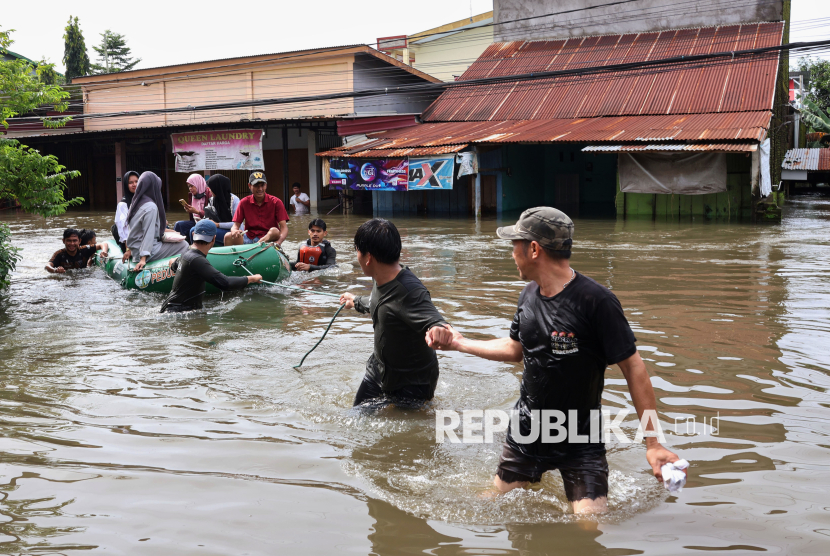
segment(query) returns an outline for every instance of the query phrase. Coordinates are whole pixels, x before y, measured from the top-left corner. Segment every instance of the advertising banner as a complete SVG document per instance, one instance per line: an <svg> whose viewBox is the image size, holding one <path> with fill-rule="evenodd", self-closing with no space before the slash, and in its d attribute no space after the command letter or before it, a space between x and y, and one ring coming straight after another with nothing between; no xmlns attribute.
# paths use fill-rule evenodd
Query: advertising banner
<svg viewBox="0 0 830 556"><path fill-rule="evenodd" d="M454 154L446 157L435 157L413 158L409 158L408 188L410 191L425 190L448 190L453 189Z"/></svg>
<svg viewBox="0 0 830 556"><path fill-rule="evenodd" d="M373 191L407 191L408 159L377 159L373 160L359 159L331 159L329 172L330 177L329 184L337 189L349 189Z"/></svg>
<svg viewBox="0 0 830 556"><path fill-rule="evenodd" d="M175 171L186 173L208 170L264 170L262 143L262 130L226 130L171 134L173 150L176 157Z"/></svg>

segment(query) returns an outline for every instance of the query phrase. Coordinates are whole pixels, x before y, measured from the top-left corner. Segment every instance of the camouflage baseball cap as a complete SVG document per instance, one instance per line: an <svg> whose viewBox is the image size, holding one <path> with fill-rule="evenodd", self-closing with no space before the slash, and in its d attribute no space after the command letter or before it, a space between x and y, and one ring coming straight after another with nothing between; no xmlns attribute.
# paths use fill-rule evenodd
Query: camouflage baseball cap
<svg viewBox="0 0 830 556"><path fill-rule="evenodd" d="M524 211L515 225L498 228L496 232L501 239L537 241L542 247L554 250L570 251L572 244L572 238L574 227L572 220L563 212L551 207L536 207Z"/></svg>

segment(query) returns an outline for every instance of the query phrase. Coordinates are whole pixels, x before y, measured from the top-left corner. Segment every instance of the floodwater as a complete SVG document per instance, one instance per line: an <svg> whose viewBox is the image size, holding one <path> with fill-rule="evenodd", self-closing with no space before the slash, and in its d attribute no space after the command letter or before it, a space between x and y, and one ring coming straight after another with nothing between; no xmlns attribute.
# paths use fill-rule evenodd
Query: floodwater
<svg viewBox="0 0 830 556"><path fill-rule="evenodd" d="M435 443L436 409L508 409L518 396L520 366L440 353L441 377L433 406L424 411L359 414L349 408L372 347L371 320L352 311L339 316L326 339L299 371L292 368L319 337L338 305L331 299L266 287L208 299L204 310L188 315L159 315L160 296L123 290L96 268L55 277L42 270L67 225L108 230L112 215L77 211L48 221L20 214L0 213L24 251L12 286L0 295L0 421L0 553L76 554L86 550L111 554L326 555L337 553L392 555L679 554L729 553L822 554L830 553L830 235L830 201L803 200L786 207L782 225L689 222L668 223L577 220L573 267L613 289L623 304L652 377L668 446L693 463L685 490L670 496L650 475L642 445L610 443L610 512L602 518L573 518L557 472L546 474L541 486L489 500L479 498L492 479L501 445ZM403 260L429 287L436 305L457 329L476 337L506 336L521 287L507 243L494 238L498 220L395 218L405 242ZM369 292L348 242L363 216L327 216L340 268L307 277L303 285L326 291ZM605 408L632 408L623 376L615 367L606 374ZM286 251L294 254L309 217L293 219ZM674 423L694 416L696 426Z"/></svg>

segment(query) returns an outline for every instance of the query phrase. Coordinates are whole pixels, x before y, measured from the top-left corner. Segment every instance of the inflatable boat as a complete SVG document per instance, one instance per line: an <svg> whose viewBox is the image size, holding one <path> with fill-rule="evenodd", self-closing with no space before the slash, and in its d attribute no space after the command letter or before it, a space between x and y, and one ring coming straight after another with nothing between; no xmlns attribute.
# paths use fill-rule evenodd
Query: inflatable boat
<svg viewBox="0 0 830 556"><path fill-rule="evenodd" d="M264 281L279 282L287 278L290 273L290 266L286 255L274 244L250 244L227 247L213 247L207 256L208 261L218 270L228 276L248 276L245 267L253 274L261 274ZM130 261L126 263L122 262L123 253L115 240L108 240L109 257L103 258L98 254L97 264L102 267L109 276L120 283L125 288L168 294L171 290L175 274L169 267L169 262L178 256L148 262L140 272L130 270L136 265ZM206 284L206 293L214 293L218 291L214 286Z"/></svg>

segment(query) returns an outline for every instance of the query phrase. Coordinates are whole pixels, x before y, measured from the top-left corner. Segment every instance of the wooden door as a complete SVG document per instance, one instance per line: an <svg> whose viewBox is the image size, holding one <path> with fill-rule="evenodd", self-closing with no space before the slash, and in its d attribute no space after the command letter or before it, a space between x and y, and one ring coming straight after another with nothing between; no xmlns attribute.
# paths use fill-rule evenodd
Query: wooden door
<svg viewBox="0 0 830 556"><path fill-rule="evenodd" d="M556 190L556 208L575 218L579 213L579 174L560 174L556 176L555 186Z"/></svg>

